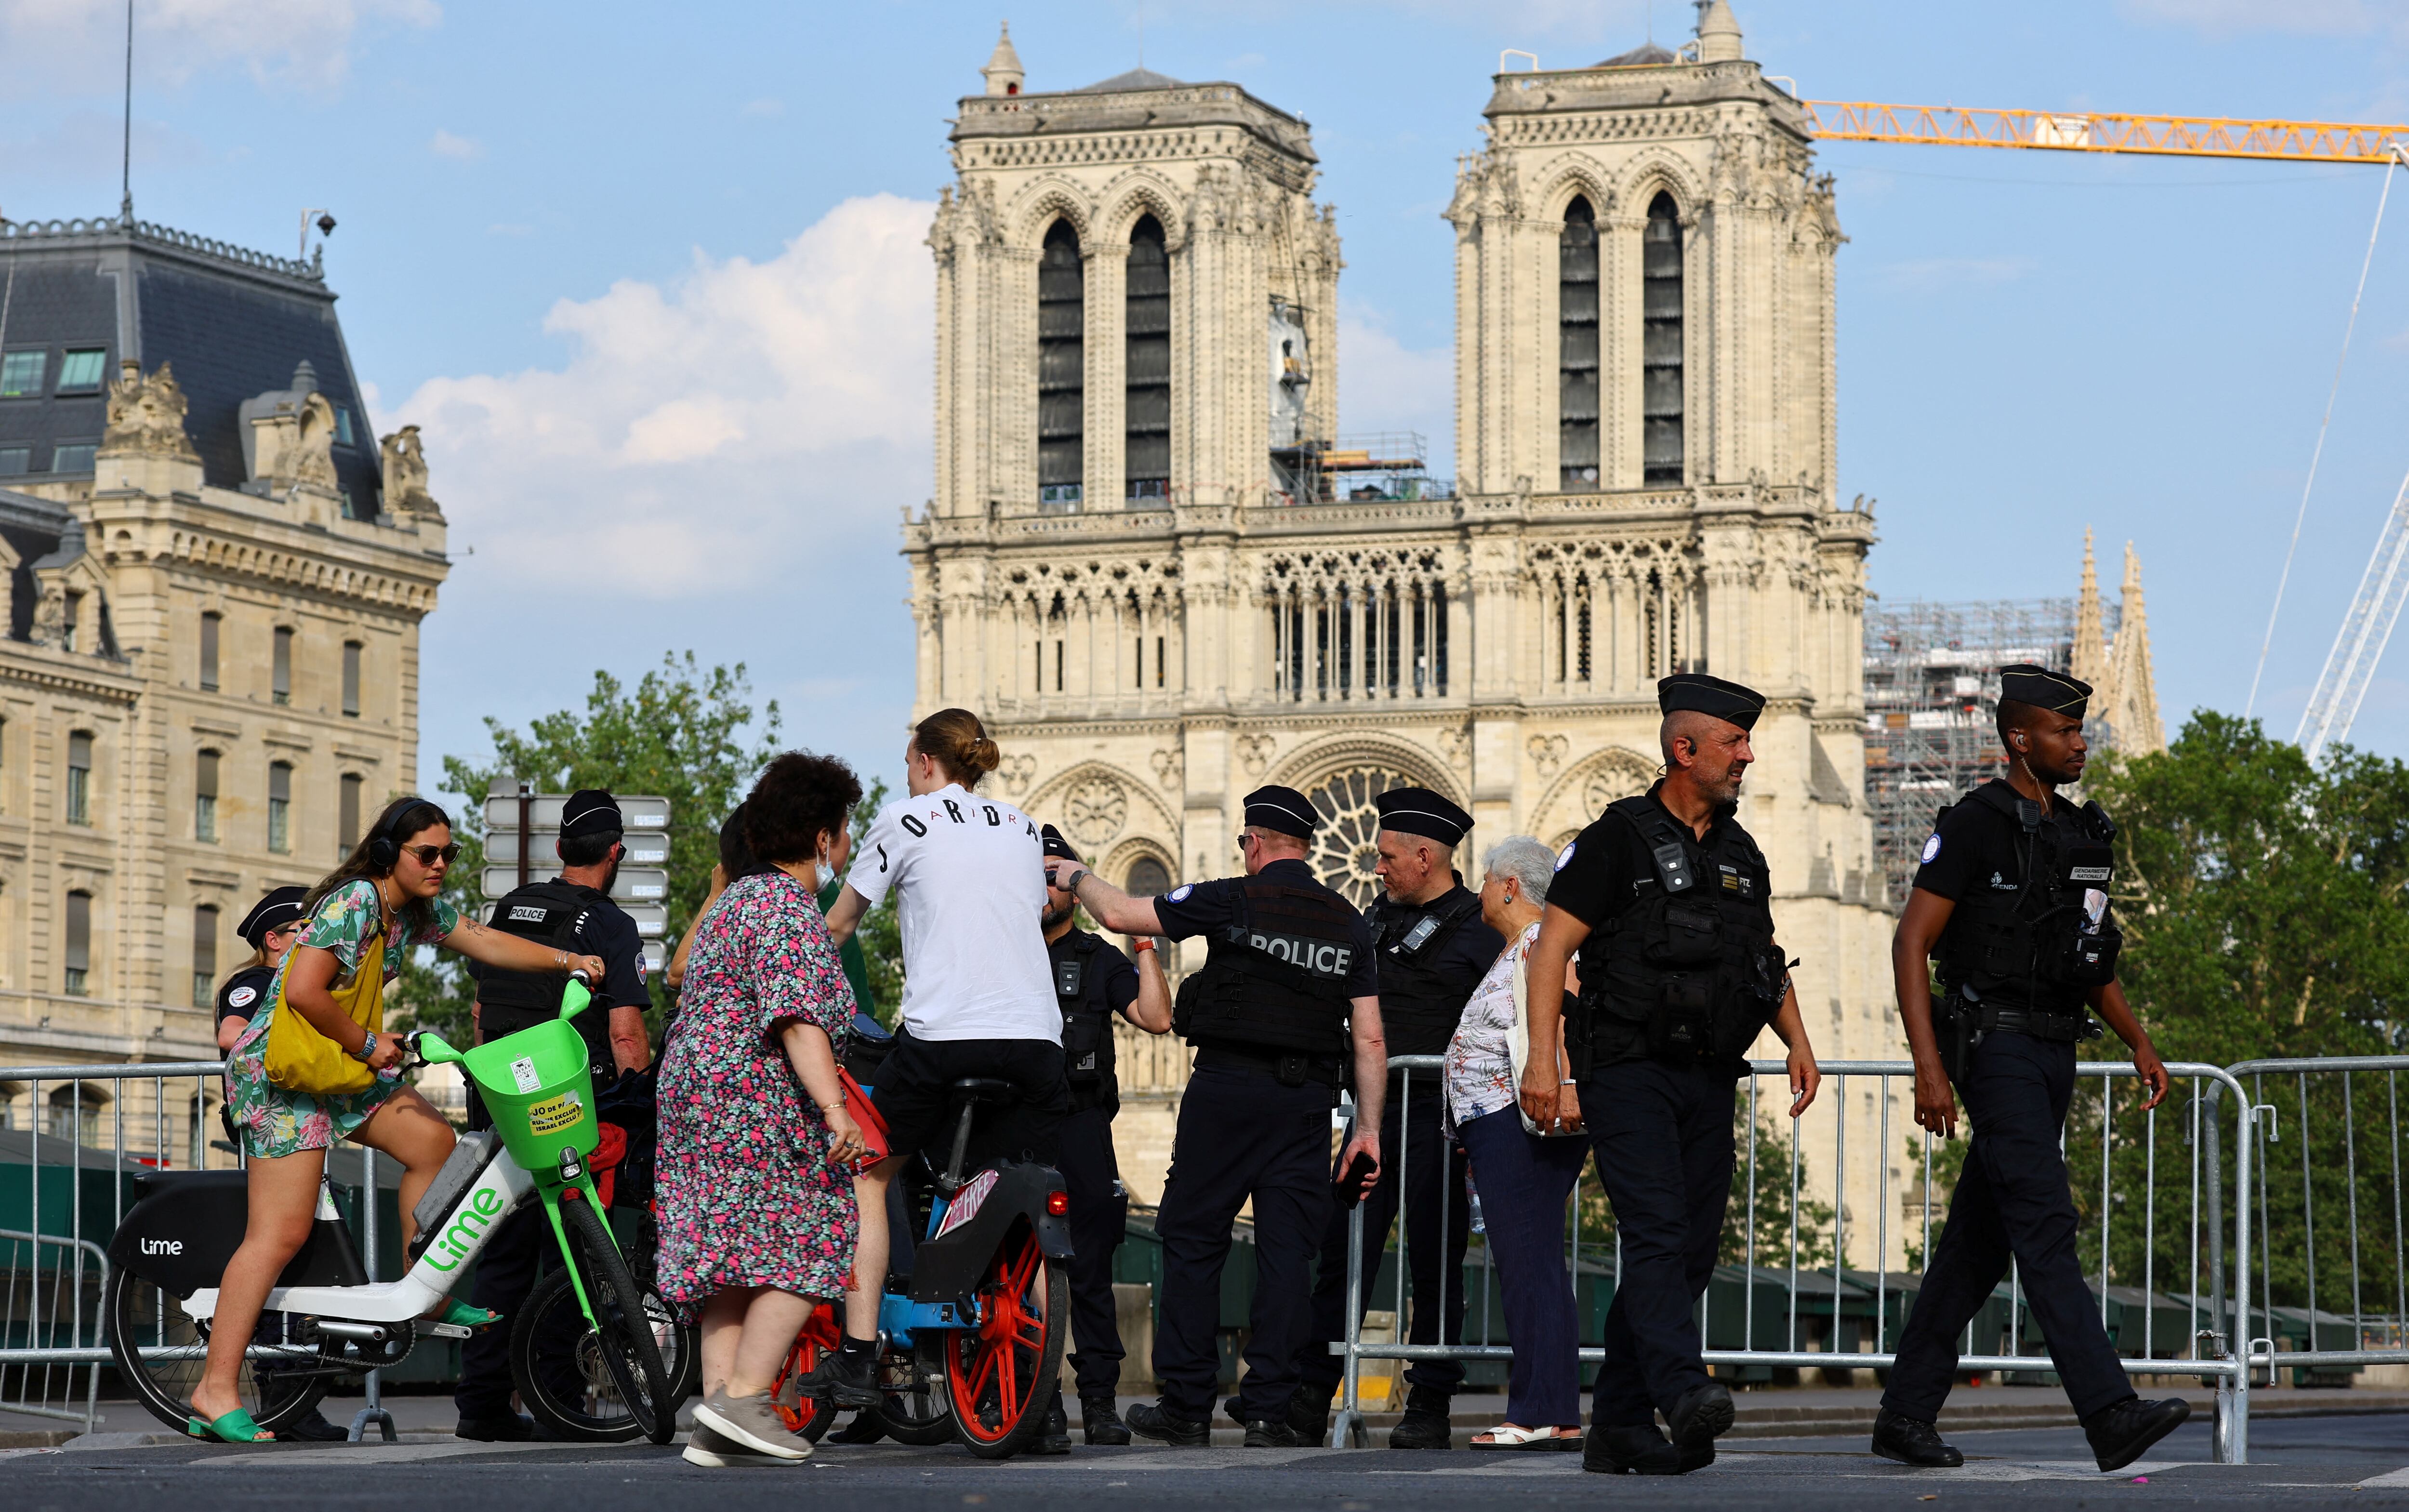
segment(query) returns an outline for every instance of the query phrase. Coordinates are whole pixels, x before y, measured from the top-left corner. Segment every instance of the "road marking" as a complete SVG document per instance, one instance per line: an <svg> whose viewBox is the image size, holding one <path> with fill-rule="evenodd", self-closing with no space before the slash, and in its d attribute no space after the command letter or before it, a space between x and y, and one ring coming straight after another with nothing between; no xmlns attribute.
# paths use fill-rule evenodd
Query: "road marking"
<svg viewBox="0 0 2409 1512"><path fill-rule="evenodd" d="M0 1461L33 1455L55 1454L61 1451L58 1447L38 1447L16 1448L0 1450Z"/></svg>
<svg viewBox="0 0 2409 1512"><path fill-rule="evenodd" d="M1985 1482L2019 1482L2039 1480L2099 1482L2111 1476L2128 1477L2161 1474L2177 1469L2209 1465L2210 1462L2138 1462L2114 1472L2100 1472L2094 1462L1996 1462L1975 1461L1957 1468L1930 1468L1901 1466L1897 1469L1858 1474L1848 1478L1893 1479L1917 1474L1949 1479Z"/></svg>
<svg viewBox="0 0 2409 1512"><path fill-rule="evenodd" d="M263 1455L251 1454L213 1456L191 1463L209 1468L266 1467L289 1468L321 1468L324 1463L364 1464L398 1464L488 1454L523 1454L559 1450L572 1447L551 1441L510 1444L469 1441L411 1444L337 1445Z"/></svg>
<svg viewBox="0 0 2409 1512"><path fill-rule="evenodd" d="M2409 1467L2404 1467L2357 1482L2359 1486L2364 1488L2379 1488L2409 1486Z"/></svg>

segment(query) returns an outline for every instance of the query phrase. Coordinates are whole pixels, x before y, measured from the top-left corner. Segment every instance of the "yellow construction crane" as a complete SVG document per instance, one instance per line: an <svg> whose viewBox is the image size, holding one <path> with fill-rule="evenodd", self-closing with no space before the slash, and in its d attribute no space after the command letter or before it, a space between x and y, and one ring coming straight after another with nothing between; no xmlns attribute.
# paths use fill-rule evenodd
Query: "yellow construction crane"
<svg viewBox="0 0 2409 1512"><path fill-rule="evenodd" d="M2201 157L2386 165L2409 149L2409 126L2091 112L2042 111L1800 100L1823 139Z"/></svg>

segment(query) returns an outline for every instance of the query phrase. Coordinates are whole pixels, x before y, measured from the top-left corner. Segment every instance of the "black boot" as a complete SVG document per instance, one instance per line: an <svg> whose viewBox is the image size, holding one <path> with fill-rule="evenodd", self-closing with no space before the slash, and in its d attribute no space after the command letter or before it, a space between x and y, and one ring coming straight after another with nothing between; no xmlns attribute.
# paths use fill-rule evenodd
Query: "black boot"
<svg viewBox="0 0 2409 1512"><path fill-rule="evenodd" d="M886 1427L874 1413L867 1410L856 1412L844 1426L832 1431L826 1436L829 1443L862 1445L879 1442L887 1436Z"/></svg>
<svg viewBox="0 0 2409 1512"><path fill-rule="evenodd" d="M1653 1423L1616 1427L1592 1426L1583 1446L1583 1469L1588 1472L1610 1474L1677 1475L1684 1472L1680 1454Z"/></svg>
<svg viewBox="0 0 2409 1512"><path fill-rule="evenodd" d="M346 1441L349 1435L347 1428L333 1423L325 1418L320 1410L313 1407L300 1418L277 1430L280 1439L323 1442Z"/></svg>
<svg viewBox="0 0 2409 1512"><path fill-rule="evenodd" d="M2143 1400L2134 1395L2084 1418L2084 1427L2100 1471L2110 1472L2128 1466L2187 1418L2189 1404L2182 1399Z"/></svg>
<svg viewBox="0 0 2409 1512"><path fill-rule="evenodd" d="M1714 1439L1731 1427L1737 1413L1728 1389L1719 1382L1709 1381L1682 1395L1666 1416L1672 1441L1679 1453L1681 1474L1714 1462Z"/></svg>
<svg viewBox="0 0 2409 1512"><path fill-rule="evenodd" d="M1450 1393L1433 1387L1416 1385L1410 1389L1401 1420L1389 1436L1389 1447L1392 1449L1443 1450L1451 1447Z"/></svg>
<svg viewBox="0 0 2409 1512"><path fill-rule="evenodd" d="M824 1355L815 1369L801 1378L801 1394L829 1402L842 1409L881 1406L884 1397L877 1384L876 1346L855 1346L854 1341L846 1340L846 1346Z"/></svg>
<svg viewBox="0 0 2409 1512"><path fill-rule="evenodd" d="M1211 1430L1208 1422L1191 1422L1170 1418L1159 1404L1138 1404L1127 1414L1126 1426L1135 1435L1177 1447L1209 1447Z"/></svg>
<svg viewBox="0 0 2409 1512"><path fill-rule="evenodd" d="M1028 1452L1034 1455L1068 1455L1072 1447L1067 1426L1067 1418L1059 1388L1054 1393L1040 1433L1029 1447Z"/></svg>
<svg viewBox="0 0 2409 1512"><path fill-rule="evenodd" d="M1964 1464L1963 1453L1941 1439L1934 1423L1893 1414L1888 1408L1880 1408L1871 1434L1871 1452L1882 1458L1916 1467L1956 1467Z"/></svg>
<svg viewBox="0 0 2409 1512"><path fill-rule="evenodd" d="M1115 1399L1110 1396L1083 1396L1081 1400L1085 1442L1090 1446L1125 1446L1131 1443L1131 1432L1118 1413Z"/></svg>
<svg viewBox="0 0 2409 1512"><path fill-rule="evenodd" d="M1327 1443L1330 1430L1330 1393L1301 1386L1291 1398L1288 1417L1289 1426L1303 1445L1319 1447Z"/></svg>

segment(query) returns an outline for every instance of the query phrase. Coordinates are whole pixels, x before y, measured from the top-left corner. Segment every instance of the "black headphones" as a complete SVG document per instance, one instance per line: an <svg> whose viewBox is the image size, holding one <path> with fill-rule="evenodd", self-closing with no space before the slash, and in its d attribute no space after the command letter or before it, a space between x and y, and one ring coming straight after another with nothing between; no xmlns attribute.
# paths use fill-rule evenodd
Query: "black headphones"
<svg viewBox="0 0 2409 1512"><path fill-rule="evenodd" d="M405 827L401 822L424 810L432 810L438 822L448 823L448 816L440 807L422 798L413 797L389 808L386 816L369 835L367 844L367 860L379 872L389 871L397 865L400 850L400 837L417 827Z"/></svg>

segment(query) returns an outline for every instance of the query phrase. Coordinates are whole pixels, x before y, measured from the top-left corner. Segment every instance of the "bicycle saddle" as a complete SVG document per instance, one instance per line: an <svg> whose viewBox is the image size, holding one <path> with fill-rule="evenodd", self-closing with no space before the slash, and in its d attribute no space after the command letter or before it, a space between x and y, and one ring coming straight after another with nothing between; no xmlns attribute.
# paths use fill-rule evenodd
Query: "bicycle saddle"
<svg viewBox="0 0 2409 1512"><path fill-rule="evenodd" d="M959 1101L971 1102L1002 1103L1016 1100L1019 1090L1013 1083L998 1078L971 1077L959 1079L951 1083L951 1089Z"/></svg>

